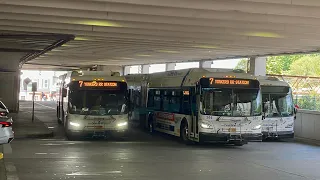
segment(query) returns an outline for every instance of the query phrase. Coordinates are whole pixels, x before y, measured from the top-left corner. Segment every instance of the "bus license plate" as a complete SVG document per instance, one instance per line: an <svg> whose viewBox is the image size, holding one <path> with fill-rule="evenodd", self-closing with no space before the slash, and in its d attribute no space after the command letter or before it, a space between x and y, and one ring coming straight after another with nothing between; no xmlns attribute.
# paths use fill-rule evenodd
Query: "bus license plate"
<svg viewBox="0 0 320 180"><path fill-rule="evenodd" d="M229 128L229 132L236 132L236 128Z"/></svg>
<svg viewBox="0 0 320 180"><path fill-rule="evenodd" d="M104 127L102 126L96 126L93 128L98 129L102 129Z"/></svg>

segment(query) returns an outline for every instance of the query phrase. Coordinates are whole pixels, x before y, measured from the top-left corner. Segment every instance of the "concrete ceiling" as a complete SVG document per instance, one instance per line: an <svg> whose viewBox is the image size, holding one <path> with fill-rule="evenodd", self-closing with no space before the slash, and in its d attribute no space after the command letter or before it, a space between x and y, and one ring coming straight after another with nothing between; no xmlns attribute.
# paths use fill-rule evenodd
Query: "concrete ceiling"
<svg viewBox="0 0 320 180"><path fill-rule="evenodd" d="M0 0L0 31L50 33L75 35L75 39L28 62L29 66L33 64L39 67L47 64L51 67L60 66L78 67L96 65L127 65L172 62L190 61L208 59L217 59L303 52L317 52L320 47L320 1L316 0L53 0Z"/></svg>

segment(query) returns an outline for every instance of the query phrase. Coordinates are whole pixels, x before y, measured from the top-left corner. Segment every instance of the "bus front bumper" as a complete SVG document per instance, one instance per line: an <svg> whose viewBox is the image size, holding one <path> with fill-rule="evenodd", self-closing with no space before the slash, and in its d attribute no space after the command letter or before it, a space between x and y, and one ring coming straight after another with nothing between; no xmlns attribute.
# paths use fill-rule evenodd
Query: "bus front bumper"
<svg viewBox="0 0 320 180"><path fill-rule="evenodd" d="M215 133L201 133L200 131L199 136L199 138L200 142L204 142L223 143L229 143L231 144L237 142L243 142L247 143L249 141L262 141L262 135L261 133L253 134L236 134L236 135L225 133L213 134Z"/></svg>
<svg viewBox="0 0 320 180"><path fill-rule="evenodd" d="M280 139L289 138L294 138L294 131L280 131L276 132L276 131L274 132L261 132L263 133L263 137L264 139L271 138L282 138Z"/></svg>
<svg viewBox="0 0 320 180"><path fill-rule="evenodd" d="M128 130L126 129L122 129L124 130L95 130L97 131L91 130L73 130L68 132L69 134L73 136L84 137L126 137L128 133Z"/></svg>

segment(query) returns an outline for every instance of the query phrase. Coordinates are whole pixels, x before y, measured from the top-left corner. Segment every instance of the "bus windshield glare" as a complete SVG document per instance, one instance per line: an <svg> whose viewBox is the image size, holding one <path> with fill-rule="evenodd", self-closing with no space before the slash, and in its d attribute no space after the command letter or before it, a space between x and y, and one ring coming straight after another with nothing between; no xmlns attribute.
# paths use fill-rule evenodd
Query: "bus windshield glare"
<svg viewBox="0 0 320 180"><path fill-rule="evenodd" d="M255 116L261 116L261 95L259 89L248 89L226 88L202 88L201 113L205 115L224 116L236 117Z"/></svg>
<svg viewBox="0 0 320 180"><path fill-rule="evenodd" d="M292 96L290 88L286 87L262 87L263 95L262 94L263 102L263 110L265 114L265 117L286 117L293 116L293 106L294 108ZM276 92L273 92L277 90L275 89L280 89Z"/></svg>
<svg viewBox="0 0 320 180"><path fill-rule="evenodd" d="M117 115L126 114L128 110L127 105L127 95L126 86L116 89L112 89L106 88L108 89L98 88L78 88L74 86L70 86L69 97L69 111L71 114L92 115L98 116L109 115Z"/></svg>

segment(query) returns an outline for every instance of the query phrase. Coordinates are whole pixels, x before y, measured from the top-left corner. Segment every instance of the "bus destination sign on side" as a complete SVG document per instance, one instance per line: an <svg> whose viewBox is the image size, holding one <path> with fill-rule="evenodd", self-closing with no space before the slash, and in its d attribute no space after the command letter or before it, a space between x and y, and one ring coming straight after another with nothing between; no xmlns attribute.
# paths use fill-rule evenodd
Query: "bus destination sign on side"
<svg viewBox="0 0 320 180"><path fill-rule="evenodd" d="M80 89L82 87L117 87L118 85L118 83L116 82L109 82L93 81L79 81L79 85Z"/></svg>
<svg viewBox="0 0 320 180"><path fill-rule="evenodd" d="M209 78L210 84L211 85L248 85L248 86L250 85L250 81L249 80L233 79L221 79Z"/></svg>

